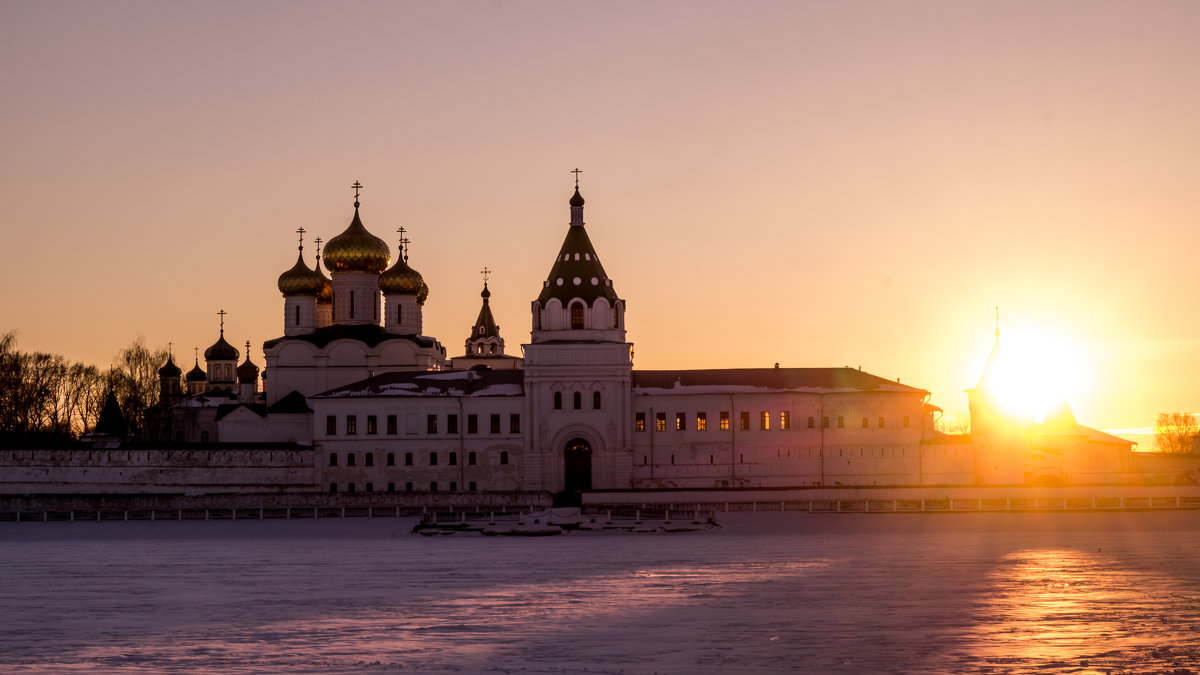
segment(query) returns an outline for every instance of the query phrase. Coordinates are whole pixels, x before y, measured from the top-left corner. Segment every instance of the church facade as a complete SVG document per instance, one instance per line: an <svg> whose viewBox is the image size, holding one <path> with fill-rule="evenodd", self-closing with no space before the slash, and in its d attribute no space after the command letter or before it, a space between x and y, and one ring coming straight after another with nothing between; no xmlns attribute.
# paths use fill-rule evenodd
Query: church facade
<svg viewBox="0 0 1200 675"><path fill-rule="evenodd" d="M295 264L278 278L283 301L283 336L264 342L265 368L260 389L257 368L221 338L206 354L208 369L193 368L183 395L174 363L162 376L175 440L198 442L290 442L313 447L314 489L333 492L573 492L611 490L878 485L1022 484L1039 480L1118 482L1132 445L1060 417L1053 427L1000 425L987 407L984 385L971 392L976 437L945 435L933 429L939 409L929 403L930 392L849 368L790 368L635 370L625 324L625 306L588 236L578 184L569 202L570 221L546 277L531 303L530 333L521 358L509 355L492 311L485 275L481 307L461 355L448 358L442 342L423 334L422 313L431 289L410 264L404 233L393 265L390 246L367 229L360 217L357 186L350 226L329 241L310 268L301 248Z"/></svg>

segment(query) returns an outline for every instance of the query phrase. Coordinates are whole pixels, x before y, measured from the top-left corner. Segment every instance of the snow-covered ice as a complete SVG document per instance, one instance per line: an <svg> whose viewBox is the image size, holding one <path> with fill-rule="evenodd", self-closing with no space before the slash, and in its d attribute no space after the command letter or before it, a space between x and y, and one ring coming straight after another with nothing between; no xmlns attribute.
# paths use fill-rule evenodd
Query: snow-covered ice
<svg viewBox="0 0 1200 675"><path fill-rule="evenodd" d="M324 672L719 673L820 672L937 672L1036 673L1200 671L1200 514L1189 512L1092 514L719 514L722 530L681 534L596 533L529 539L413 536L413 519L200 522L0 523L0 672Z"/></svg>

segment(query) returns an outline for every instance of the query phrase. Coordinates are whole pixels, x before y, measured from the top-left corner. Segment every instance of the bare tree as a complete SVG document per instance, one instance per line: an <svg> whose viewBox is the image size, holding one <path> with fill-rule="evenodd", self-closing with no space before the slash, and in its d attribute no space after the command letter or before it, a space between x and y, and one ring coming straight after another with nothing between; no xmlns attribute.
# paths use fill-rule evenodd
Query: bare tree
<svg viewBox="0 0 1200 675"><path fill-rule="evenodd" d="M941 417L935 423L935 429L943 433L958 435L966 434L970 432L970 417L968 413L959 413L952 417Z"/></svg>
<svg viewBox="0 0 1200 675"><path fill-rule="evenodd" d="M1199 431L1194 414L1174 412L1175 413L1159 413L1157 417L1155 440L1155 445L1160 451L1168 453L1193 453L1193 440Z"/></svg>
<svg viewBox="0 0 1200 675"><path fill-rule="evenodd" d="M144 337L139 336L134 342L118 353L113 362L113 389L131 430L137 436L145 430L145 410L157 404L159 389L158 370L168 358L167 349L150 350L146 345Z"/></svg>

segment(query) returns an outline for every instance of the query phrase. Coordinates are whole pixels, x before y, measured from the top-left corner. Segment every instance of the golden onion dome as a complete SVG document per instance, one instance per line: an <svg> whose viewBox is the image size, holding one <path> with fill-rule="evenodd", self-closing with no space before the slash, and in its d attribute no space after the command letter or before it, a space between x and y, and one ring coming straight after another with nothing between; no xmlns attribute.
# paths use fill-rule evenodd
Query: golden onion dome
<svg viewBox="0 0 1200 675"><path fill-rule="evenodd" d="M301 251L294 266L280 275L278 279L278 288L284 296L318 296L324 288L326 281L323 275L318 271L307 267L303 260L303 255Z"/></svg>
<svg viewBox="0 0 1200 675"><path fill-rule="evenodd" d="M332 287L331 280L324 275L320 268L320 264L318 260L318 266L316 271L322 282L322 288L316 299L320 302L332 302Z"/></svg>
<svg viewBox="0 0 1200 675"><path fill-rule="evenodd" d="M355 212L351 223L346 230L329 241L323 251L323 260L326 267L331 273L354 272L379 273L386 269L390 258L390 249L386 242L367 231L360 219L358 212L358 202L355 202Z"/></svg>
<svg viewBox="0 0 1200 675"><path fill-rule="evenodd" d="M382 273L379 280L379 288L386 295L416 295L418 303L423 304L429 295L429 288L419 273L410 267L401 256L394 266Z"/></svg>

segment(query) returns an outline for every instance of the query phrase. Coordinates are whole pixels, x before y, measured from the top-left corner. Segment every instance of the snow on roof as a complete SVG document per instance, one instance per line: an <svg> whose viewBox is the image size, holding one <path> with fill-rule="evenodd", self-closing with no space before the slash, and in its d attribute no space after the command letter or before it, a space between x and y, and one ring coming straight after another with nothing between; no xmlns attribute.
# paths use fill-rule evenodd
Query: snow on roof
<svg viewBox="0 0 1200 675"><path fill-rule="evenodd" d="M353 383L318 394L314 398L371 397L517 396L523 395L523 373L517 370L503 371L412 371L387 373Z"/></svg>
<svg viewBox="0 0 1200 675"><path fill-rule="evenodd" d="M928 394L926 390L908 386L852 368L760 368L756 369L735 369L632 371L633 390L636 394L686 393L690 394L796 392L829 393L868 391L881 391L920 394Z"/></svg>

